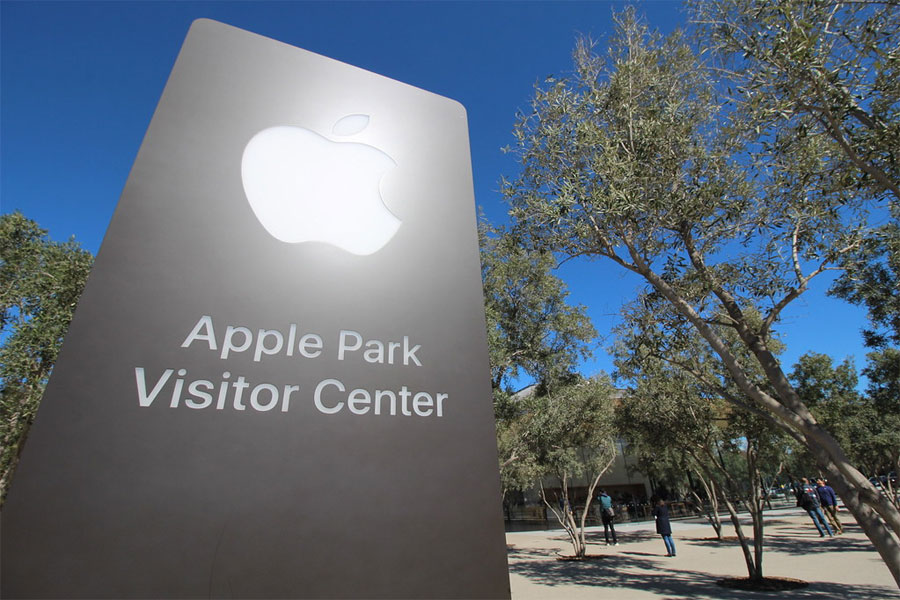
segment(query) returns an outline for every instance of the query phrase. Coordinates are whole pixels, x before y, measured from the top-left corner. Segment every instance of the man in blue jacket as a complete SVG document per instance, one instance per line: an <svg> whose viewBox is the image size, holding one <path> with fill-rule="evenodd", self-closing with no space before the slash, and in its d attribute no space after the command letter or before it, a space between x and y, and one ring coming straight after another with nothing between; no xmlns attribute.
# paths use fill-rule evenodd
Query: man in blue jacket
<svg viewBox="0 0 900 600"><path fill-rule="evenodd" d="M842 534L843 530L842 525L837 515L837 499L834 490L821 478L817 478L817 484L816 491L820 501L823 511L837 534Z"/></svg>

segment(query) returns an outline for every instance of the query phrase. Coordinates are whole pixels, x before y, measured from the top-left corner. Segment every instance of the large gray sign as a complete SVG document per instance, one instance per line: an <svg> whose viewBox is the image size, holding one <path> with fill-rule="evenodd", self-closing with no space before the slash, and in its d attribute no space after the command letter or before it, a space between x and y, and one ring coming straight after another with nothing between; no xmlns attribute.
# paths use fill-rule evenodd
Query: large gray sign
<svg viewBox="0 0 900 600"><path fill-rule="evenodd" d="M344 64L215 22L200 19L192 26L137 156L28 441L2 515L2 597L486 598L509 597L465 111L453 101Z"/></svg>

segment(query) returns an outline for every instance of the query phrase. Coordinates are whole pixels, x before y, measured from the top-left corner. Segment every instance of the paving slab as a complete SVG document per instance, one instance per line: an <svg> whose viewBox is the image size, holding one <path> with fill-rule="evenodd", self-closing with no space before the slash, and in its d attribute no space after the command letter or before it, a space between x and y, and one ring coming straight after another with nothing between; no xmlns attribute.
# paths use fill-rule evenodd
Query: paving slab
<svg viewBox="0 0 900 600"><path fill-rule="evenodd" d="M841 513L846 532L839 536L821 538L806 513L790 508L766 512L763 569L765 576L800 579L810 583L805 589L777 592L749 592L721 587L715 583L723 578L748 576L743 554L729 522L724 523L723 534L735 539L718 541L711 526L696 520L671 522L678 556L668 559L662 538L656 534L653 522L617 524L619 546L605 546L602 526L587 528L588 553L602 558L580 562L558 560L558 556L572 554L572 547L564 531L512 532L507 534L510 580L513 600L593 599L638 600L661 599L731 599L752 600L788 597L792 600L851 598L874 600L900 599L900 591L869 540L846 512Z"/></svg>

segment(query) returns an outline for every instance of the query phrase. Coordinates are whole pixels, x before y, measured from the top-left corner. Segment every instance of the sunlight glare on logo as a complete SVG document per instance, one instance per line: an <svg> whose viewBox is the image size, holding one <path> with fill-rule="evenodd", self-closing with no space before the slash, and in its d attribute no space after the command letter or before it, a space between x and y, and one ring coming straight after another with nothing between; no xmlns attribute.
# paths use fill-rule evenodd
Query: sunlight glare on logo
<svg viewBox="0 0 900 600"><path fill-rule="evenodd" d="M308 129L290 125L280 125L265 129L253 136L244 149L241 168L244 190L254 214L270 235L288 244L316 241L330 244L357 255L370 255L385 246L397 231L401 223L384 205L379 184L385 172L397 165L392 158L376 147L351 141L334 141ZM344 137L355 135L369 125L369 115L351 114L337 121L332 130L333 135Z"/></svg>

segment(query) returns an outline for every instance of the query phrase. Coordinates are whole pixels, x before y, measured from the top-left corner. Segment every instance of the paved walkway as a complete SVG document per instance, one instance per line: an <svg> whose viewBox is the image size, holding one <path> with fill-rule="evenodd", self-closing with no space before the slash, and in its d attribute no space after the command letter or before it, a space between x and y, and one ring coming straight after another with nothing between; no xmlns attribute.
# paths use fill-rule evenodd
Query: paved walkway
<svg viewBox="0 0 900 600"><path fill-rule="evenodd" d="M572 548L564 531L507 533L510 580L513 600L592 599L636 600L641 599L729 599L752 600L787 598L791 600L857 598L871 600L900 599L900 590L868 540L846 512L842 513L846 534L832 538L820 538L808 516L796 508L767 511L763 563L765 576L794 578L810 582L808 587L788 592L763 593L732 590L715 585L717 580L728 577L747 577L746 567L738 540L718 542L710 526L697 520L672 522L673 534L678 556L666 558L663 541L656 533L652 522L622 524L616 527L620 546L605 547L602 526L588 529L589 553L604 558L582 562L557 561L556 554L572 554ZM733 529L728 522L723 530L725 536L734 536Z"/></svg>

